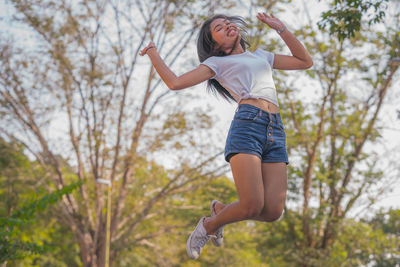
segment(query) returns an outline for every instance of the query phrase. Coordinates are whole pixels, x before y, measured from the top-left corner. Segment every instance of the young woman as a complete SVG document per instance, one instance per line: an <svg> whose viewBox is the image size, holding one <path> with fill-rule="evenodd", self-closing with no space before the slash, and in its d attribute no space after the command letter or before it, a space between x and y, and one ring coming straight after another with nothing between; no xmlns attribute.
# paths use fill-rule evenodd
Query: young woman
<svg viewBox="0 0 400 267"><path fill-rule="evenodd" d="M215 200L210 203L211 216L201 218L196 227L187 240L187 251L190 258L194 259L198 258L202 249L210 238L216 247L221 245L223 240L223 225L249 219L267 222L276 221L282 214L286 198L287 180L286 167L288 160L286 151L285 134L279 111L275 87L272 77L272 69L291 70L310 68L313 64L311 57L303 46L278 18L262 13L258 13L257 18L278 33L291 51L292 56L275 54L259 49L253 52L246 51L247 42L245 32L238 27L247 25L240 17L234 16L217 15L204 22L201 28L197 44L198 54L201 64L196 68L178 77L168 68L159 55L155 46L152 42L141 51L141 55L148 55L161 78L171 90L179 90L193 86L204 81L208 81L208 88L217 92L227 99L236 101L238 106L227 137L225 149L225 160L230 163L235 183L240 200L227 205Z"/></svg>

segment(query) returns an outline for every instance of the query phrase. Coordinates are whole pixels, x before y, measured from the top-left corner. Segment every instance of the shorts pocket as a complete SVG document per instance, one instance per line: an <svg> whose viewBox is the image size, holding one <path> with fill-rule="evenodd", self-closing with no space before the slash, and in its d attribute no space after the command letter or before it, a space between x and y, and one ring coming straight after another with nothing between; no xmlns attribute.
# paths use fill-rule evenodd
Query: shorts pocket
<svg viewBox="0 0 400 267"><path fill-rule="evenodd" d="M235 114L234 119L234 121L240 121L245 122L247 121L252 122L252 121L256 120L257 116L258 116L258 112L244 110L240 110Z"/></svg>

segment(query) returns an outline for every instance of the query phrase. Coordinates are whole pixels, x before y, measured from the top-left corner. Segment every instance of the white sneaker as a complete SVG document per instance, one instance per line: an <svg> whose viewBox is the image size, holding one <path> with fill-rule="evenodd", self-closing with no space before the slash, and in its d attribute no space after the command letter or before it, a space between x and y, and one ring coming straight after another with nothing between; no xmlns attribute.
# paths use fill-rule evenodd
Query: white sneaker
<svg viewBox="0 0 400 267"><path fill-rule="evenodd" d="M214 245L219 247L220 246L222 245L223 241L224 233L223 226L222 226L218 228L215 233L215 237L211 237L211 240ZM214 216L216 215L215 209L214 207L217 200L213 200L210 205L211 215Z"/></svg>
<svg viewBox="0 0 400 267"><path fill-rule="evenodd" d="M203 225L203 221L206 217L202 217L194 230L189 237L187 241L187 252L190 258L192 259L196 259L198 258L200 254L202 249L208 241L212 236L213 235L207 235L206 230Z"/></svg>

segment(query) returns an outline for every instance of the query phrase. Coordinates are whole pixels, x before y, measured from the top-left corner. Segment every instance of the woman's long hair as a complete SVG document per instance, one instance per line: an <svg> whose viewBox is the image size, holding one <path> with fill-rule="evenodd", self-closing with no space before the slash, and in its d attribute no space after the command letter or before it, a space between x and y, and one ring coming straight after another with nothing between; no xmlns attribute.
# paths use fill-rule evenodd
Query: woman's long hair
<svg viewBox="0 0 400 267"><path fill-rule="evenodd" d="M198 37L197 44L197 51L200 62L204 61L208 58L212 56L227 56L227 54L216 47L217 43L212 38L210 26L213 20L221 18L229 20L231 22L235 23L240 31L241 38L240 44L245 52L246 48L250 46L247 40L247 31L246 33L247 24L242 17L238 16L229 16L218 14L206 20L201 27ZM231 94L215 79L209 79L207 82L207 89L215 94L218 93L229 102L232 100L235 101Z"/></svg>

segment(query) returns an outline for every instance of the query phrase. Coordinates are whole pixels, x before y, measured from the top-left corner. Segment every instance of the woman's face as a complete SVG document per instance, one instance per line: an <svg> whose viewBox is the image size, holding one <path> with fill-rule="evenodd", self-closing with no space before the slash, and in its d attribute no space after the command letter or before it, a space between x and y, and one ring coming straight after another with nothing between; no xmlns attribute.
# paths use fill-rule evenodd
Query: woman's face
<svg viewBox="0 0 400 267"><path fill-rule="evenodd" d="M210 25L210 29L213 40L218 44L218 48L226 53L230 53L233 49L240 41L240 34L239 30L235 24L226 19L222 18L219 18L212 21Z"/></svg>

